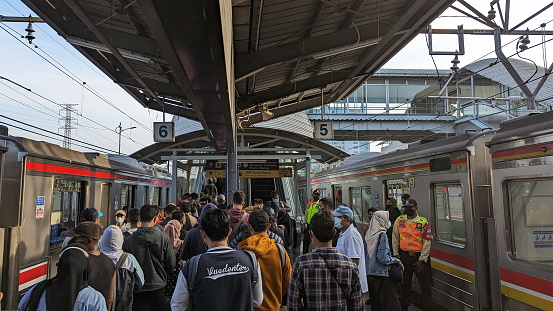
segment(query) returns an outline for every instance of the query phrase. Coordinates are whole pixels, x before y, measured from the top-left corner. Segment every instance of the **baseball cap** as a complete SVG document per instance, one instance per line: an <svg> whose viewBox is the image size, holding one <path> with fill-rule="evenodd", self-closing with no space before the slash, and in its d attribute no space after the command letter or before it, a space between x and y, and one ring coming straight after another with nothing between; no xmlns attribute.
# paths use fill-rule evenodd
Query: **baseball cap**
<svg viewBox="0 0 553 311"><path fill-rule="evenodd" d="M354 218L353 213L353 212L349 207L342 205L340 205L337 209L332 212L333 215L337 217L344 216L345 216L352 219Z"/></svg>
<svg viewBox="0 0 553 311"><path fill-rule="evenodd" d="M94 240L100 240L101 236L101 229L99 225L92 222L86 221L79 224L72 230L62 232L62 236L71 237L83 237L90 238Z"/></svg>
<svg viewBox="0 0 553 311"><path fill-rule="evenodd" d="M123 214L121 215L126 216L126 212L123 210L119 210L117 211L116 211L115 215L117 216L119 214Z"/></svg>
<svg viewBox="0 0 553 311"><path fill-rule="evenodd" d="M268 224L270 220L268 215L265 211L261 210L254 210L256 211L252 211L249 215L249 219L248 222L253 225L256 224L264 224L264 225Z"/></svg>
<svg viewBox="0 0 553 311"><path fill-rule="evenodd" d="M413 199L407 199L403 205L405 207L410 207L417 206L417 202Z"/></svg>
<svg viewBox="0 0 553 311"><path fill-rule="evenodd" d="M98 218L103 216L103 213L99 211L97 211L94 207L90 207L83 210L81 214L81 221L93 221L97 219Z"/></svg>
<svg viewBox="0 0 553 311"><path fill-rule="evenodd" d="M316 188L313 192L313 194L319 194L320 195L319 189L318 191Z"/></svg>

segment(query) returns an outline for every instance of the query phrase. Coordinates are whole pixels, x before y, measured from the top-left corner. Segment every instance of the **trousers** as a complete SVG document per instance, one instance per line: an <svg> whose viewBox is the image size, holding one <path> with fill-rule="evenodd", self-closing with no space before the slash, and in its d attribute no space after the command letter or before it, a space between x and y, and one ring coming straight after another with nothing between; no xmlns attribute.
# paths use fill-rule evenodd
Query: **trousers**
<svg viewBox="0 0 553 311"><path fill-rule="evenodd" d="M161 289L150 291L135 292L133 296L133 301L132 310L135 311L163 310L165 310L165 288L161 288Z"/></svg>
<svg viewBox="0 0 553 311"><path fill-rule="evenodd" d="M432 277L431 271L430 258L428 260L422 272L415 272L415 265L420 257L420 253L415 253L411 257L407 251L400 250L400 258L405 268L403 275L403 282L401 288L400 302L402 310L407 310L412 300L412 284L413 274L415 274L419 283L421 290L421 309L424 311L430 311L434 309L431 295Z"/></svg>

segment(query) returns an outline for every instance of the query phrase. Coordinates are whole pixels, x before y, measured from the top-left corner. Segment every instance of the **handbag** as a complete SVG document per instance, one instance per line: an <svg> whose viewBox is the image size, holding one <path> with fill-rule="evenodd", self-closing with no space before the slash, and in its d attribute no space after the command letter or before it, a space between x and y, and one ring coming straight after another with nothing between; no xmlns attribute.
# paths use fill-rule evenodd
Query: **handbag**
<svg viewBox="0 0 553 311"><path fill-rule="evenodd" d="M403 273L398 263L397 262L392 264L391 264L388 273L389 271L389 277L394 284L399 284L403 282ZM381 235L386 233L382 233L379 237L379 238L377 246L377 249L380 243L380 239Z"/></svg>

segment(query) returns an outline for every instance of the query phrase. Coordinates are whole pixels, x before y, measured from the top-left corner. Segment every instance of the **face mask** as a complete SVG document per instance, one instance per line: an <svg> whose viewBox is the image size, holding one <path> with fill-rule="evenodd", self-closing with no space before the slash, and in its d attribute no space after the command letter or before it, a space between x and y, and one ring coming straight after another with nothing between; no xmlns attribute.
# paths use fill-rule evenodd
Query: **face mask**
<svg viewBox="0 0 553 311"><path fill-rule="evenodd" d="M279 203L279 199L273 199L274 204L275 203Z"/></svg>
<svg viewBox="0 0 553 311"><path fill-rule="evenodd" d="M386 209L391 209L393 205L389 204L386 204Z"/></svg>
<svg viewBox="0 0 553 311"><path fill-rule="evenodd" d="M125 220L121 217L117 217L116 220L117 223L123 223L124 221Z"/></svg>
<svg viewBox="0 0 553 311"><path fill-rule="evenodd" d="M372 218L372 216L367 217L369 218L369 222Z"/></svg>
<svg viewBox="0 0 553 311"><path fill-rule="evenodd" d="M411 208L406 208L405 207L404 212L407 216L411 216L415 215L415 210Z"/></svg>
<svg viewBox="0 0 553 311"><path fill-rule="evenodd" d="M337 217L334 217L335 228L340 229L342 228L341 219Z"/></svg>

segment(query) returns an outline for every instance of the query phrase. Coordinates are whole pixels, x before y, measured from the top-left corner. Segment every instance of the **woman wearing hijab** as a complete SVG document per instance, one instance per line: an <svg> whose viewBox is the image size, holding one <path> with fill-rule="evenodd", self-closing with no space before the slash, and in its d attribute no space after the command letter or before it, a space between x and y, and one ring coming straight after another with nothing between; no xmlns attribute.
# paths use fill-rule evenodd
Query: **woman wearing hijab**
<svg viewBox="0 0 553 311"><path fill-rule="evenodd" d="M287 212L283 210L280 210L277 215L277 224L279 227L282 226L284 227L284 239L287 249L291 254L291 251L294 245L294 222Z"/></svg>
<svg viewBox="0 0 553 311"><path fill-rule="evenodd" d="M40 282L29 290L23 297L18 306L18 310L33 311L103 311L107 310L106 303L103 295L88 285L87 281L89 273L89 255L87 249L81 244L72 243L62 250L58 264L57 275L52 279Z"/></svg>
<svg viewBox="0 0 553 311"><path fill-rule="evenodd" d="M400 260L391 255L388 239L386 232L391 225L388 211L376 211L372 217L367 231L365 235L365 240L367 244L367 254L368 259L365 261L367 265L366 269L368 277L369 287L369 291L371 299L371 311L399 311L401 309L394 285L389 277L389 271L392 264L398 263L403 271L403 266Z"/></svg>
<svg viewBox="0 0 553 311"><path fill-rule="evenodd" d="M180 210L173 212L172 216L172 220L167 223L163 231L168 235L173 247L175 255L176 265L174 270L168 277L166 288L166 297L170 299L172 296L175 288L179 273L183 265L183 263L179 257L181 247L184 241L180 239L181 231L183 227L185 214Z"/></svg>

